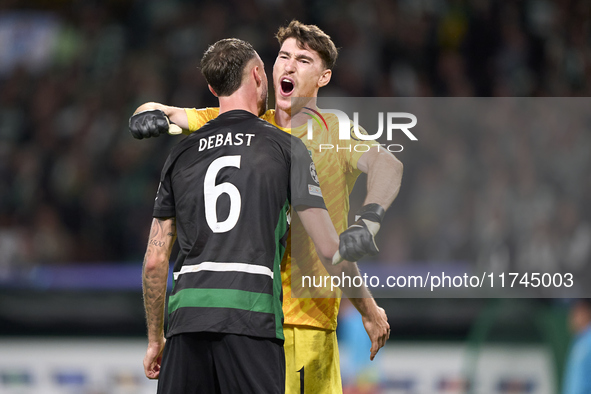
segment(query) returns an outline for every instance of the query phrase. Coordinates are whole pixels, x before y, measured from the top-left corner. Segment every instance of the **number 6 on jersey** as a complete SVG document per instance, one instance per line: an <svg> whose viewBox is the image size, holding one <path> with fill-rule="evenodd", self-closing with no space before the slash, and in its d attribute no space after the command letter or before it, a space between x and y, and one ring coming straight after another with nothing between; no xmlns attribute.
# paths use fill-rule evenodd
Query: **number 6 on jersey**
<svg viewBox="0 0 591 394"><path fill-rule="evenodd" d="M237 223L240 215L241 207L241 196L239 191L236 186L231 183L227 182L216 185L215 183L218 172L225 167L233 167L240 168L241 156L236 154L235 156L225 156L215 159L209 166L206 172L204 182L204 194L205 214L207 223L214 233L222 233L230 231ZM218 222L217 213L217 203L219 196L225 192L230 198L230 211L227 219L222 222Z"/></svg>

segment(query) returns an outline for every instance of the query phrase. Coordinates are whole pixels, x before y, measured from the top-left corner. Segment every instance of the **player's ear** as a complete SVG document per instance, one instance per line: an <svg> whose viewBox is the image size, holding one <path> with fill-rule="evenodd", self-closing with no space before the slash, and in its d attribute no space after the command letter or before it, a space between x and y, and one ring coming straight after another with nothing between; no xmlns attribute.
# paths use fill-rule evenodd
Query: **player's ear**
<svg viewBox="0 0 591 394"><path fill-rule="evenodd" d="M259 87L262 83L262 78L260 74L259 75L260 69L260 67L258 66L254 66L252 70L253 76L256 83L256 86Z"/></svg>
<svg viewBox="0 0 591 394"><path fill-rule="evenodd" d="M325 69L320 76L318 82L318 87L323 87L327 85L330 81L332 74L332 70L330 69Z"/></svg>
<svg viewBox="0 0 591 394"><path fill-rule="evenodd" d="M218 97L218 96L211 86L212 85L208 85L208 87L211 93L216 97Z"/></svg>

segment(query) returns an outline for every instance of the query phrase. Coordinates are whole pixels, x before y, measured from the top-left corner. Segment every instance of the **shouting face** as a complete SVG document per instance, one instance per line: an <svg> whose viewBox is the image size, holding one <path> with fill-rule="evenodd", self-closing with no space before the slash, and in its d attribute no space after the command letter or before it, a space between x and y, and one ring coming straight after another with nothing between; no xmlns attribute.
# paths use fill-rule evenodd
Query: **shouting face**
<svg viewBox="0 0 591 394"><path fill-rule="evenodd" d="M330 80L331 70L325 68L324 64L318 53L307 46L300 48L295 38L287 38L281 47L273 69L273 78L276 100L276 109L291 113L292 98L299 97L316 97L319 88L326 85Z"/></svg>

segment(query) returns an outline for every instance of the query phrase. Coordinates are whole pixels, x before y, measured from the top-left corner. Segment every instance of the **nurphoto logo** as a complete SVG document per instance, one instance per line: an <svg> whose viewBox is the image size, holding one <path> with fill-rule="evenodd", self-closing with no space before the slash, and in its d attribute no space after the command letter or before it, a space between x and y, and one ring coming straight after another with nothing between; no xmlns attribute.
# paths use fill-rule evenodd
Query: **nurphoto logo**
<svg viewBox="0 0 591 394"><path fill-rule="evenodd" d="M386 131L386 137L387 141L392 141L394 130L401 130L411 141L418 141L417 137L409 130L417 125L417 117L411 113L403 112L378 112L378 130L373 134L366 134L361 131L359 125L359 112L353 112L353 123L350 119L347 114L340 110L332 109L322 109L323 114L332 114L337 117L339 126L339 140L349 140L352 138L359 141L375 141L371 144L358 144L353 146L353 149L358 152L363 152L367 151L374 146L378 146L378 149L385 148L389 151L394 153L403 151L403 146L399 144L382 144L374 142L384 134L384 128ZM328 125L324 117L320 112L309 107L303 107L303 113L311 117L307 122L307 139L313 140L313 134L314 122L321 128L328 130ZM320 144L320 151L332 149L341 150L351 150L352 146L348 145L343 147L332 144ZM405 119L411 122L400 123L400 119ZM384 127L384 117L386 120L386 127Z"/></svg>

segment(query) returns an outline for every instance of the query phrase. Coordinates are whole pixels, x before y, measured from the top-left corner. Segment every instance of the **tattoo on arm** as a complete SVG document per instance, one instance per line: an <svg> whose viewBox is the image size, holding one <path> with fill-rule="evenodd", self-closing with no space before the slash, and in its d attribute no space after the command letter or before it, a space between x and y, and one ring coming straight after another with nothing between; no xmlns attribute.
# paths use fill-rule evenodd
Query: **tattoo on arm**
<svg viewBox="0 0 591 394"><path fill-rule="evenodd" d="M156 240L157 239L152 239L149 241L149 245L154 246L161 247L165 246L165 242Z"/></svg>
<svg viewBox="0 0 591 394"><path fill-rule="evenodd" d="M144 301L148 331L148 337L150 341L154 341L163 336L164 314L164 310L169 263L169 259L172 247L176 239L176 231L174 218L164 219L155 218L152 223L149 240L144 260L142 277ZM174 236L168 236L171 232Z"/></svg>
<svg viewBox="0 0 591 394"><path fill-rule="evenodd" d="M167 235L171 237L175 237L176 235L176 220L175 218L171 218L172 222L171 223L171 227L168 232Z"/></svg>
<svg viewBox="0 0 591 394"><path fill-rule="evenodd" d="M150 233L149 241L147 246L155 246L160 248L164 247L168 245L172 246L176 237L176 223L175 218L172 218L164 220L158 219L154 219ZM172 243L170 239L165 237L172 237Z"/></svg>

